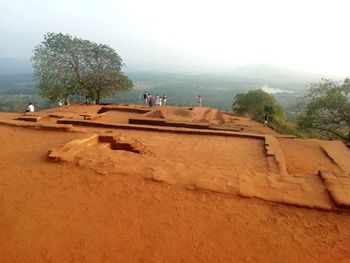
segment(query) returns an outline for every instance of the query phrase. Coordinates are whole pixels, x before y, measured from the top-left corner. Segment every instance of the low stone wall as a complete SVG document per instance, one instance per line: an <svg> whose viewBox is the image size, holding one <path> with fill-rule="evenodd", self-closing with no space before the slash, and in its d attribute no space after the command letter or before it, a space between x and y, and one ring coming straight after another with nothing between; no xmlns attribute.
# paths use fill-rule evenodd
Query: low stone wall
<svg viewBox="0 0 350 263"><path fill-rule="evenodd" d="M113 124L107 123L95 122L84 120L60 119L56 123L65 124L69 124L81 126L94 127L108 128L113 129L121 129L138 130L149 131L170 133L189 134L203 135L216 136L237 137L246 138L253 138L257 139L264 140L265 136L261 134L246 133L242 133L231 131L221 131L206 129L192 129L181 127L173 127L145 125L125 124Z"/></svg>
<svg viewBox="0 0 350 263"><path fill-rule="evenodd" d="M155 119L149 118L151 119L145 118L130 118L129 120L129 124L149 125L156 126L176 127L188 128L199 129L209 129L209 125L207 124L188 123L184 122L179 122L167 121L163 119Z"/></svg>
<svg viewBox="0 0 350 263"><path fill-rule="evenodd" d="M348 173L333 173L329 172L319 171L319 175L321 179L322 179L327 190L330 196L337 207L342 208L350 209L350 174Z"/></svg>
<svg viewBox="0 0 350 263"><path fill-rule="evenodd" d="M18 120L30 122L37 122L42 118L39 116L23 116L16 119Z"/></svg>
<svg viewBox="0 0 350 263"><path fill-rule="evenodd" d="M42 130L56 131L75 132L74 128L72 124L49 123L45 123L31 122L25 121L25 122L17 120L0 120L0 125L12 126L19 127L35 129Z"/></svg>
<svg viewBox="0 0 350 263"><path fill-rule="evenodd" d="M129 108L120 107L110 106L106 106L104 107L100 107L102 108L98 111L98 115L99 114L110 111L118 111L127 112L143 114L150 112L151 111L147 109Z"/></svg>
<svg viewBox="0 0 350 263"><path fill-rule="evenodd" d="M129 118L129 124L147 125L158 126L165 126L165 122L167 122L163 119L153 118L152 119L140 118Z"/></svg>
<svg viewBox="0 0 350 263"><path fill-rule="evenodd" d="M282 151L279 146L278 142L275 137L270 135L266 135L265 138L265 149L268 160L269 167L271 171L272 172L276 172L280 174L281 175L286 175L288 174L286 165L285 158Z"/></svg>

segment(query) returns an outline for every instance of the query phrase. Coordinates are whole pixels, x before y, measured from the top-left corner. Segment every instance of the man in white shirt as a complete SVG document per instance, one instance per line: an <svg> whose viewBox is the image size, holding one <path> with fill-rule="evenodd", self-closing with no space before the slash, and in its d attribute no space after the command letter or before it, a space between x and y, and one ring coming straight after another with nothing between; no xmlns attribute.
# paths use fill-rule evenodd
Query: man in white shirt
<svg viewBox="0 0 350 263"><path fill-rule="evenodd" d="M29 105L26 111L25 110L25 114L27 112L34 112L34 105L33 107L32 103L29 103Z"/></svg>

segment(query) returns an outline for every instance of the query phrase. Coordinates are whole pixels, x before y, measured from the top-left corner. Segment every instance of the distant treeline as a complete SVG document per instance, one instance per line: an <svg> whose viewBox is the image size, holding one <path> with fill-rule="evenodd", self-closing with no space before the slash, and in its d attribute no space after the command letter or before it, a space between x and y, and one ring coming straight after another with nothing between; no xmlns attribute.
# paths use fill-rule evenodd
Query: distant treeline
<svg viewBox="0 0 350 263"><path fill-rule="evenodd" d="M249 90L262 88L263 86L267 86L273 89L278 89L292 92L285 92L273 94L279 103L285 108L288 118L293 119L297 110L295 107L297 98L303 95L308 84L308 81L270 81L255 79L249 79L231 78L226 76L196 75L176 75L167 74L155 75L139 74L134 73L129 75L135 84L135 89L124 93L121 93L114 97L106 99L107 102L128 103L142 103L143 92L151 93L154 96L166 93L169 105L193 106L195 104L197 95L201 95L203 101L203 105L224 110L231 110L234 97L239 93L245 92Z"/></svg>
<svg viewBox="0 0 350 263"><path fill-rule="evenodd" d="M195 105L196 97L201 94L203 101L203 105L224 110L232 109L233 98L239 93L245 92L252 89L258 89L263 86L267 86L271 88L289 91L293 91L295 93L278 93L273 95L285 109L288 117L293 118L295 111L294 106L298 97L302 95L306 88L307 81L271 81L255 79L251 79L235 78L224 75L192 75L170 74L140 73L128 73L129 78L134 82L135 88L129 91L120 93L112 97L106 98L102 102L125 103L143 103L143 93L146 92L150 93L154 96L166 93L169 105L177 105L190 106ZM29 101L35 103L37 109L41 109L56 106L48 103L43 99L39 97L35 86L35 82L31 74L22 74L20 75L0 75L0 111L9 111L20 112L26 108ZM75 98L76 102L85 102L83 98Z"/></svg>

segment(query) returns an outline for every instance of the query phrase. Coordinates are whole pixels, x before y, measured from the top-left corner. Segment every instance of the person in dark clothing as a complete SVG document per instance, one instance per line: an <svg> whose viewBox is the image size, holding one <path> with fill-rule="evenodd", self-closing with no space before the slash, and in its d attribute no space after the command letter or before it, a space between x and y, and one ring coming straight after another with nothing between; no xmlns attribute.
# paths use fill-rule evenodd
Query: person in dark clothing
<svg viewBox="0 0 350 263"><path fill-rule="evenodd" d="M148 94L148 105L151 107L153 105L152 98L151 94Z"/></svg>
<svg viewBox="0 0 350 263"><path fill-rule="evenodd" d="M148 103L148 95L146 91L143 96L146 106Z"/></svg>

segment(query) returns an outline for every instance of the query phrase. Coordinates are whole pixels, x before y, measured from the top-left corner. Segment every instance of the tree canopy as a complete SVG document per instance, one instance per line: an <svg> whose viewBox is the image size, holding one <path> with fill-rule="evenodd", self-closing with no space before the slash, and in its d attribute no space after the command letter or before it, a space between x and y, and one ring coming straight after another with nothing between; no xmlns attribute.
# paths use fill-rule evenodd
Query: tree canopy
<svg viewBox="0 0 350 263"><path fill-rule="evenodd" d="M299 117L298 122L301 127L312 132L317 132L329 139L339 138L346 141L350 141L350 79L348 78L343 81L338 81L327 79L323 79L318 82L312 83L310 88L307 94L304 98L302 104L304 108Z"/></svg>
<svg viewBox="0 0 350 263"><path fill-rule="evenodd" d="M267 93L260 89L256 90L251 90L246 93L240 93L235 96L232 108L233 108L233 111L241 115L248 115L252 119L261 122L266 115L271 122L281 119L285 119L284 113L283 109L273 96Z"/></svg>
<svg viewBox="0 0 350 263"><path fill-rule="evenodd" d="M37 87L41 96L45 97L51 102L56 102L59 100L69 100L74 96L83 96L89 100L93 100L99 105L101 98L112 95L119 91L131 89L133 85L131 81L121 70L124 65L122 58L118 55L116 51L107 45L99 44L83 39L60 33L47 33L44 37L44 41L34 48L32 60L34 68L34 74L38 82Z"/></svg>

